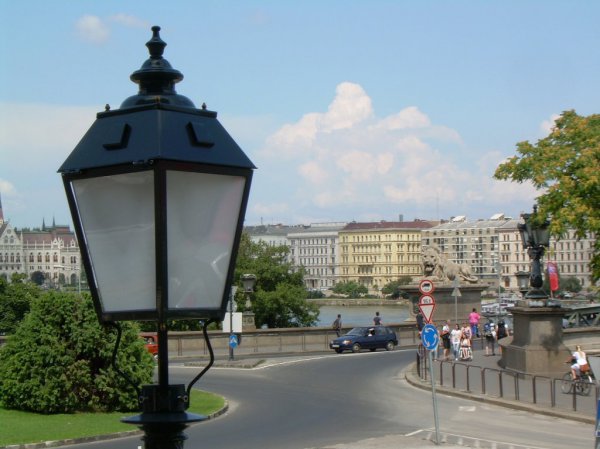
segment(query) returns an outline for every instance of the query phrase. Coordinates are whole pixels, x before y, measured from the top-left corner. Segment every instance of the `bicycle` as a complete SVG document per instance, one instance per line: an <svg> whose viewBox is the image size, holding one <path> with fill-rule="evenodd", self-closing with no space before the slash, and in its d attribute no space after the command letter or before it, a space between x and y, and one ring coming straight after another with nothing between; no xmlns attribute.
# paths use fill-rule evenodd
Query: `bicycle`
<svg viewBox="0 0 600 449"><path fill-rule="evenodd" d="M561 391L566 394L572 393L574 388L576 394L587 396L590 395L591 387L595 382L592 372L588 368L588 370L578 375L574 381L572 378L571 371L567 372L563 377L561 383Z"/></svg>

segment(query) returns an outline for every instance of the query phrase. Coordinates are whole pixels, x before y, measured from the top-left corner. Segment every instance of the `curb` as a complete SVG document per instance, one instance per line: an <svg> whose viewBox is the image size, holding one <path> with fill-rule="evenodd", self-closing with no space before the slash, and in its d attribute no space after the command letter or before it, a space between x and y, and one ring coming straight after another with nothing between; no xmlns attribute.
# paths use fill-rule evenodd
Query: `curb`
<svg viewBox="0 0 600 449"><path fill-rule="evenodd" d="M130 437L143 434L142 430L130 430L132 431L117 432L117 433L77 438L51 441L36 443L31 443L3 446L0 449L37 449L50 448L69 445L78 444L89 443L109 440ZM227 412L229 408L229 404L226 399L224 406L219 410L213 413L209 414L203 422L210 420L222 415ZM190 427L200 424L200 422L191 425Z"/></svg>
<svg viewBox="0 0 600 449"><path fill-rule="evenodd" d="M542 408L533 404L507 400L507 399L472 393L462 390L457 390L436 384L436 392L453 397L458 397L478 402L500 406L516 410L525 411L548 416L566 419L589 424L596 424L596 418L591 416L585 416L572 412L553 409ZM416 363L412 363L406 367L402 374L407 382L414 387L424 390L431 391L431 384L421 379L416 373Z"/></svg>

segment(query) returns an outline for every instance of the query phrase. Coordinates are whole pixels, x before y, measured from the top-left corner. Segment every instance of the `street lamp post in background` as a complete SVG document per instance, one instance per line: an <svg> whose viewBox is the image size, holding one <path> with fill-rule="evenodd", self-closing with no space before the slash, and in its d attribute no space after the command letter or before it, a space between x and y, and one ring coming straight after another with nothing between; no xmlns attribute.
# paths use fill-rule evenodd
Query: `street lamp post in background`
<svg viewBox="0 0 600 449"><path fill-rule="evenodd" d="M186 425L206 418L188 413L190 388L215 361L211 350L211 363L187 386L169 384L168 359L168 320L203 319L205 339L208 322L224 319L254 166L218 121L216 112L196 108L191 100L175 92L175 84L184 78L162 55L166 44L159 36L160 27L152 27L153 35L147 45L151 57L129 78L140 86L138 94L127 98L118 109L112 110L107 106L60 168L94 305L101 324L127 320L152 321L156 323L158 339L158 384L142 386L140 400L142 414L122 420L142 427L146 449L183 448Z"/></svg>
<svg viewBox="0 0 600 449"><path fill-rule="evenodd" d="M229 324L230 328L229 347L229 359L230 361L234 360L234 347L237 343L237 339L235 336L233 325L233 314L235 310L234 304L235 302L235 297L238 287L233 285L231 288L231 294L229 304Z"/></svg>
<svg viewBox="0 0 600 449"><path fill-rule="evenodd" d="M550 233L550 223L547 219L542 222L536 221L537 209L535 205L533 209L533 214L522 214L525 223L518 223L518 229L522 238L523 248L527 250L531 262L530 281L530 289L525 295L526 302L529 307L542 307L546 305L548 297L542 290L543 283L542 270L542 264L541 260L545 252L545 248L549 247Z"/></svg>
<svg viewBox="0 0 600 449"><path fill-rule="evenodd" d="M241 278L245 296L246 297L244 311L242 316L243 326L242 326L244 330L252 330L256 329L255 319L255 315L252 311L252 304L250 296L254 289L256 281L256 275L252 274L243 274Z"/></svg>

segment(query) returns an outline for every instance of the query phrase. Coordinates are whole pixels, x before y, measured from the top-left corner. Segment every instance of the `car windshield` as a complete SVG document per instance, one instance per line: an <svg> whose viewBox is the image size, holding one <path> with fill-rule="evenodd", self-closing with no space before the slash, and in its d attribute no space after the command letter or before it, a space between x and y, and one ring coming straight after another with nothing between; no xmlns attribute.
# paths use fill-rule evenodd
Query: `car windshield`
<svg viewBox="0 0 600 449"><path fill-rule="evenodd" d="M358 328L354 328L347 333L347 335L360 336L362 336L366 335L368 329L364 328L356 327Z"/></svg>

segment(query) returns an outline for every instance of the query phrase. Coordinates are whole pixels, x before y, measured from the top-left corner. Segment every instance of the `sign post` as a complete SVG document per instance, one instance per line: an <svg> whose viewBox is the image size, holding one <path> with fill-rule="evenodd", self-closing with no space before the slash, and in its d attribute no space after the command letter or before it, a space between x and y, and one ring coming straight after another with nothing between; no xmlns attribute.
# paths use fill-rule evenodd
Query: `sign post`
<svg viewBox="0 0 600 449"><path fill-rule="evenodd" d="M428 357L432 390L432 396L434 416L434 420L436 439L435 444L440 445L438 409L435 386L435 373L433 367L433 352L437 351L437 347L439 343L439 334L436 327L432 324L426 324L423 329L421 335L422 343L424 347L428 352Z"/></svg>

